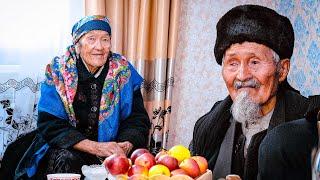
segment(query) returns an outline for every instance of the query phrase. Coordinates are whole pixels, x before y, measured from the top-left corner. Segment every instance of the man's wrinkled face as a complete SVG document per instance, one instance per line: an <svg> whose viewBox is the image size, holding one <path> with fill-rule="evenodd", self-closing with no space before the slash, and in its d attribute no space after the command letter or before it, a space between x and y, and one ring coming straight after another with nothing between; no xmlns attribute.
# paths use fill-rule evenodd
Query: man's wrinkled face
<svg viewBox="0 0 320 180"><path fill-rule="evenodd" d="M223 78L225 82L230 95L233 101L234 101L239 94L243 91L246 91L253 102L263 105L265 103L276 94L278 83L279 85L279 77L285 75L285 77L281 77L281 81L283 81L287 74L283 73L279 76L279 72L277 72L277 63L274 59L274 55L272 50L266 46L252 42L245 42L240 44L233 44L230 48L226 50L222 64L222 72ZM281 62L279 70L281 72ZM289 63L288 61L285 63Z"/></svg>
<svg viewBox="0 0 320 180"><path fill-rule="evenodd" d="M85 34L79 41L80 45L79 50L81 58L85 61L89 69L96 69L102 66L106 63L108 55L110 51L111 45L111 38L107 32L106 31L98 30L94 30Z"/></svg>

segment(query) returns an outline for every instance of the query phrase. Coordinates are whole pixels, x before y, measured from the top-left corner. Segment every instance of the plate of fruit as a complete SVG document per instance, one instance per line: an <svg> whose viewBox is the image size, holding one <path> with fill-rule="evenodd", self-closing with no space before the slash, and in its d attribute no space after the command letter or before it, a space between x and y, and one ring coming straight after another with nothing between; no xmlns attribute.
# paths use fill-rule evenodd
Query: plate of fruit
<svg viewBox="0 0 320 180"><path fill-rule="evenodd" d="M103 163L107 171L110 175L107 179L126 179L133 180L137 179L142 180L146 180L150 179L155 180L166 180L164 179L172 180L170 179L177 180L175 179L188 180L194 179L203 180L212 180L212 172L208 168L208 162L204 157L200 156L191 156L190 152L187 148L182 145L177 145L167 150L162 150L154 156L146 149L137 149L131 154L130 158L123 155L119 155L115 154L108 157Z"/></svg>

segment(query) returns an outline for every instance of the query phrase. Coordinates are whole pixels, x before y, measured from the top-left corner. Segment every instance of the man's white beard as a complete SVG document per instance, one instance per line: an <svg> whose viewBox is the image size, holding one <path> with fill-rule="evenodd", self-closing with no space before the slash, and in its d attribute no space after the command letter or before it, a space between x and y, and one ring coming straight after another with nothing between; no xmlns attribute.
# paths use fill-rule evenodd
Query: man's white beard
<svg viewBox="0 0 320 180"><path fill-rule="evenodd" d="M246 125L249 123L255 123L260 120L262 116L261 113L261 108L259 104L254 102L253 101L249 96L249 93L246 91L242 91L236 98L234 101L232 106L231 107L231 112L234 119L239 122Z"/></svg>

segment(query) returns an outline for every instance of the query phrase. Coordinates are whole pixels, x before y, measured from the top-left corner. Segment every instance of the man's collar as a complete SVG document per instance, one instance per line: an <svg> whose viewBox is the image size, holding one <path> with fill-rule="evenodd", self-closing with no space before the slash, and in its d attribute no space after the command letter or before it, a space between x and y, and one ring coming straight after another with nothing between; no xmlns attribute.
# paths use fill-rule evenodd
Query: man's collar
<svg viewBox="0 0 320 180"><path fill-rule="evenodd" d="M275 127L276 126L284 122L295 120L299 119L304 117L305 112L306 112L308 107L309 101L308 99L302 96L295 91L284 89L286 90L282 90L278 91L277 96L276 106L275 107L274 112L271 118L270 123L268 130L269 131Z"/></svg>

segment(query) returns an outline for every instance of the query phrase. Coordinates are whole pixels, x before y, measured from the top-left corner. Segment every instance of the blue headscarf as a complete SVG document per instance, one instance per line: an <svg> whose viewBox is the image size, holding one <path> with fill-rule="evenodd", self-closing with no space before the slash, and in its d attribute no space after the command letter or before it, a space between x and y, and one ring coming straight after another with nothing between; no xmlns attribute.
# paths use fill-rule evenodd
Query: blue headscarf
<svg viewBox="0 0 320 180"><path fill-rule="evenodd" d="M107 17L106 16L96 15L92 15L90 16L86 16L80 20L73 26L71 35L72 35L74 44L78 42L78 41L82 36L90 31L95 30L100 30L108 32L111 37L111 29L109 21Z"/></svg>

